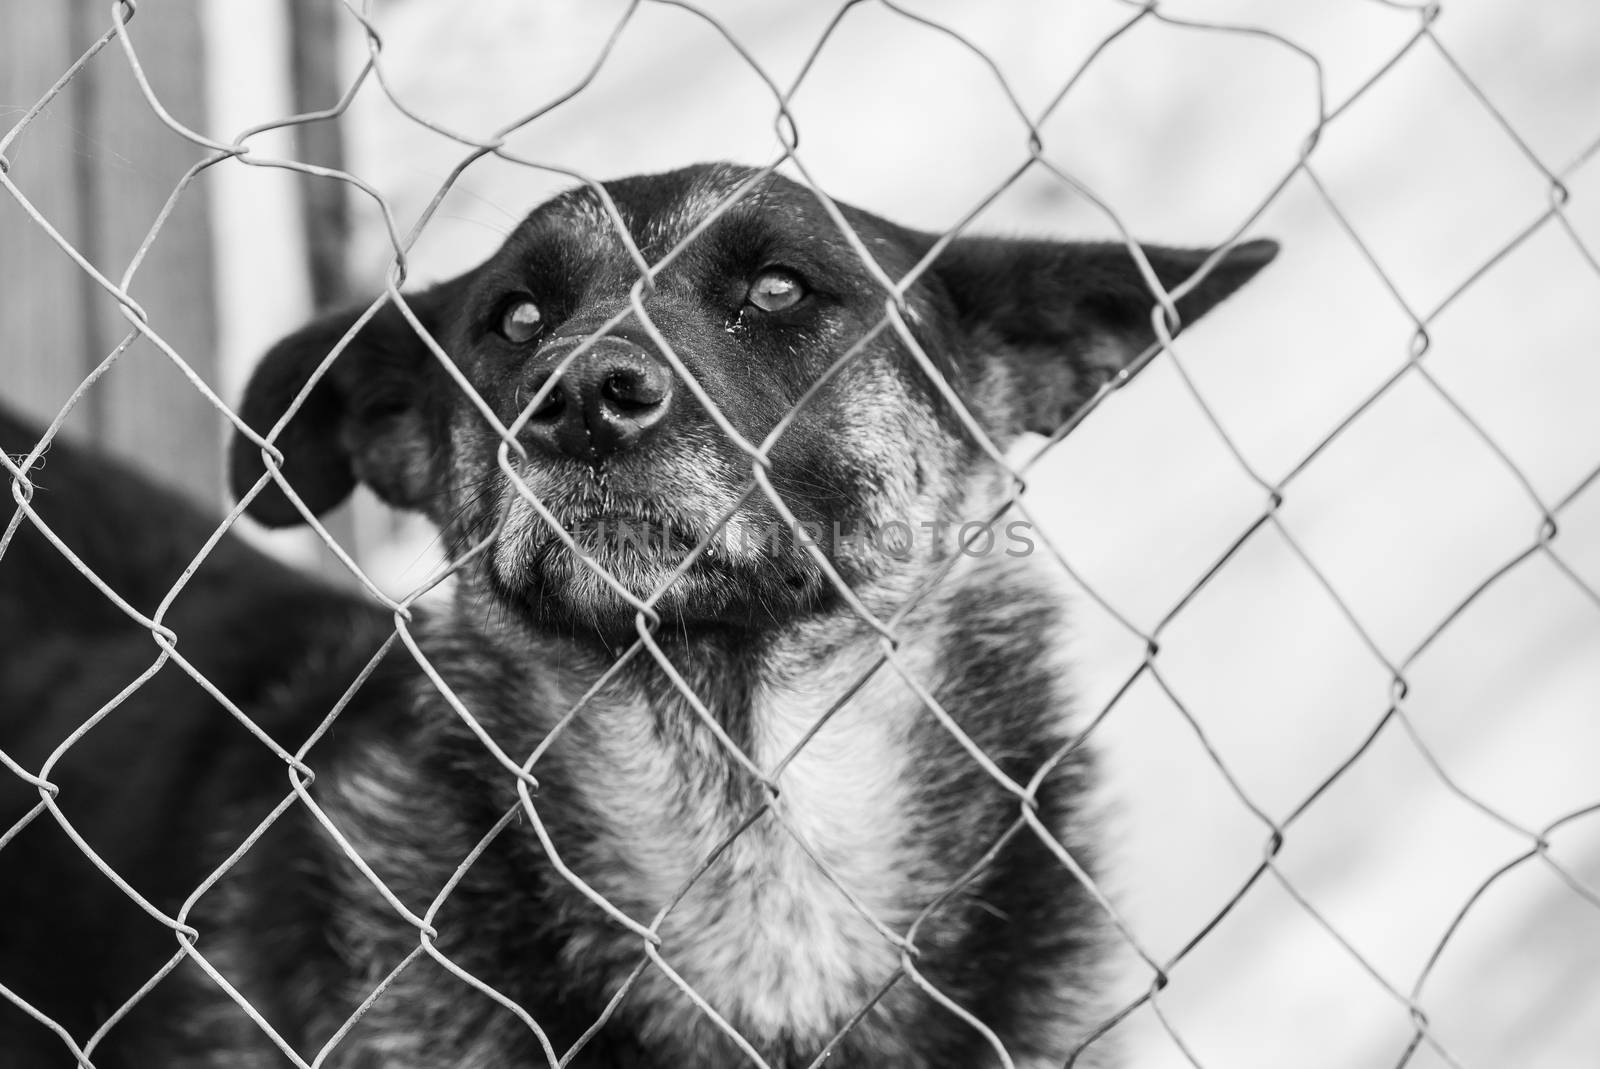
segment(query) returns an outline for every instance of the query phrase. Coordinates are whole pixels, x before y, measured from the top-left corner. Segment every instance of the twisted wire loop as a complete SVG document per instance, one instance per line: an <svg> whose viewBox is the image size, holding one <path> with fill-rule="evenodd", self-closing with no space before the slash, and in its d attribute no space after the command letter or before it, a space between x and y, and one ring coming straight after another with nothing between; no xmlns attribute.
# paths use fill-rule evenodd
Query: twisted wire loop
<svg viewBox="0 0 1600 1069"><path fill-rule="evenodd" d="M90 1067L106 1034L186 958L203 970L297 1067L322 1066L396 979L426 957L518 1018L552 1068L569 1064L648 973L679 989L755 1066L768 1066L759 1052L676 968L662 926L727 849L760 821L777 827L893 950L899 966L815 1058L819 1066L895 984L912 984L987 1043L999 1065L1017 1065L988 1024L919 971L918 929L940 904L982 874L1003 845L1019 836L1038 837L1067 880L1080 882L1134 958L1135 993L1108 1010L1064 1064L1091 1058L1112 1030L1146 1007L1182 1061L1201 1067L1201 1054L1161 1004L1191 955L1257 888L1270 881L1341 948L1408 1022L1396 1069L1430 1057L1453 1067L1474 1063L1429 1021L1428 983L1453 939L1498 881L1523 866L1544 866L1578 899L1600 909L1600 887L1551 852L1556 834L1600 813L1600 799L1535 826L1513 818L1463 785L1410 713L1415 667L1474 604L1516 572L1543 560L1598 611L1600 594L1574 565L1560 535L1563 516L1600 482L1600 457L1584 477L1555 493L1542 492L1474 413L1428 366L1435 323L1530 237L1545 230L1562 234L1599 279L1600 262L1568 215L1571 179L1600 153L1600 138L1561 167L1545 163L1435 31L1441 5L1385 3L1415 29L1343 100L1331 101L1319 56L1286 36L1256 27L1177 17L1154 2L1123 0L1129 15L1034 113L1021 102L1001 64L955 27L889 0L842 2L787 85L772 76L724 21L689 0L634 0L622 8L589 67L571 86L498 128L477 135L429 117L427 102L402 99L389 74L379 24L362 5L342 0L349 27L365 44L365 58L337 102L228 135L204 135L164 108L141 64L135 3L111 3L101 35L0 138L0 189L120 308L128 334L74 390L29 455L0 458L16 509L0 535L0 564L19 527L31 525L154 642L149 666L86 720L36 769L0 752L1 770L36 789L40 801L0 836L0 851L33 821L55 821L104 877L177 940L173 956L90 1036L74 1036L7 987L0 995L51 1031L82 1067ZM709 533L654 595L639 597L587 555L526 480L519 434L568 366L628 316L642 326L691 397L749 461L749 475L722 523L748 501L763 500L787 524L799 523L771 479L771 452L810 398L880 336L892 334L1009 481L1010 493L995 515L1034 516L1021 494L1037 462L1149 362L1162 361L1260 498L1260 507L1151 626L1091 582L1039 523L1032 526L1038 546L1145 654L1105 703L1085 712L1080 731L1025 780L1012 777L960 727L901 648L904 621L949 572L949 566L887 618L873 614L814 544L806 551L876 638L877 656L785 756L762 768L730 738L657 641L660 599L716 538ZM210 168L226 164L293 171L341 183L373 204L393 253L384 291L339 341L274 427L249 427L167 341L129 290L176 204ZM1020 461L992 443L919 343L908 322L906 291L983 210L1026 176L1045 178L1093 207L1127 247L1151 291L1154 344L1099 390L1037 453ZM1252 38L1293 62L1314 89L1315 106L1296 157L1193 277L1167 292L1110 201L1060 163L1040 129L1089 69L1130 39L1163 24L1171 30ZM404 598L390 597L328 532L282 474L277 436L364 323L394 305L501 443L496 460L511 489L496 525ZM1311 190L1411 328L1396 347L1399 362L1277 478L1254 465L1188 364L1176 304L1292 185ZM1406 383L1429 390L1520 487L1536 518L1526 544L1469 590L1407 652L1392 656L1284 515L1300 478L1384 398ZM982 62L1022 127L1015 169L964 212L904 278L887 274L809 170L791 103L840 27L862 6L880 7L912 31L942 34ZM404 293L412 248L466 170L486 157L564 178L591 190L638 272L629 305L577 347L509 424L503 423L417 318ZM882 294L882 317L846 348L801 402L760 441L746 440L726 417L653 321L647 303L658 275L717 218L781 165L811 188ZM150 341L238 433L260 450L266 471L222 522L152 614L138 612L71 550L33 507L34 479L44 451L72 410L139 337ZM1164 663L1168 630L1248 547L1270 537L1287 549L1390 683L1359 743L1281 815L1253 797ZM768 93L779 150L662 258L648 261L597 178L513 151L510 137L583 92L611 60L618 40L643 8L653 6L700 20L751 70ZM1014 820L972 867L906 927L891 925L847 889L775 803L787 768L833 717L879 673L895 677L920 698L925 712L1015 804ZM633 917L572 871L541 817L537 778L541 759L626 664L654 661L734 763L758 788L758 801L653 917ZM52 772L68 752L169 663L192 678L282 763L288 782L281 800L172 916L160 911L90 847L62 810ZM1098 734L1138 686L1156 688L1262 834L1261 857L1219 909L1174 952L1160 952L1035 812L1043 779ZM1415 54L1435 52L1482 112L1541 177L1549 197L1489 258L1471 265L1431 309L1410 303L1316 166L1318 145L1360 99ZM371 599L393 615L394 631L298 751L288 752L183 656L182 639L163 619L203 559L269 484L283 493ZM431 662L413 634L415 601L492 545L518 498L635 613L635 640L530 754L506 752ZM1304 817L1386 736L1398 733L1415 749L1438 784L1523 844L1464 898L1416 974L1402 980L1372 962L1290 878L1280 856ZM196 903L288 812L306 812L417 938L308 1063L206 957L189 916ZM423 911L405 905L313 797L314 747L394 647L403 647L512 784L517 798ZM638 962L585 1036L570 1050L555 1050L538 1019L440 949L439 910L495 839L525 818L556 872L637 941ZM173 134L207 152L179 181L125 269L114 278L75 249L12 177L7 154L55 97L89 65L119 58L129 66L150 109ZM266 131L340 118L361 92L380 94L408 120L459 145L463 154L407 229L383 195L356 174L262 154L255 142Z"/></svg>

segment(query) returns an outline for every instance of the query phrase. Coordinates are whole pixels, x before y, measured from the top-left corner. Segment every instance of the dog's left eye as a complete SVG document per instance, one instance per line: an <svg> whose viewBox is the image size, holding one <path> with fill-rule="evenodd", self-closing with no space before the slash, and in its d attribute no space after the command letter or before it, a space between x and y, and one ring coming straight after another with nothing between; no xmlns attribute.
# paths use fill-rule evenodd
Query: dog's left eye
<svg viewBox="0 0 1600 1069"><path fill-rule="evenodd" d="M498 332L509 341L515 344L524 344L533 340L538 336L543 326L542 315L538 306L531 300L524 298L507 303L501 314L497 327Z"/></svg>
<svg viewBox="0 0 1600 1069"><path fill-rule="evenodd" d="M760 273L752 282L747 293L747 302L764 311L771 312L783 311L796 305L805 297L807 292L804 282L793 272L780 268L771 268Z"/></svg>

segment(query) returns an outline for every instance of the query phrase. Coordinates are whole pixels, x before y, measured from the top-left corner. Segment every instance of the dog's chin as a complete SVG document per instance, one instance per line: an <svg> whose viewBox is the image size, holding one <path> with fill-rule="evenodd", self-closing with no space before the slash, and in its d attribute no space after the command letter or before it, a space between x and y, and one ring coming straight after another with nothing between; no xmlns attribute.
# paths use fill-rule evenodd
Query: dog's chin
<svg viewBox="0 0 1600 1069"><path fill-rule="evenodd" d="M536 630L572 635L589 634L614 645L637 636L641 612L648 623L652 611L666 634L705 629L759 629L780 625L817 608L824 586L811 569L770 561L731 561L702 554L684 566L690 547L587 549L584 560L565 545L544 545L516 569L499 571L495 579L496 595Z"/></svg>

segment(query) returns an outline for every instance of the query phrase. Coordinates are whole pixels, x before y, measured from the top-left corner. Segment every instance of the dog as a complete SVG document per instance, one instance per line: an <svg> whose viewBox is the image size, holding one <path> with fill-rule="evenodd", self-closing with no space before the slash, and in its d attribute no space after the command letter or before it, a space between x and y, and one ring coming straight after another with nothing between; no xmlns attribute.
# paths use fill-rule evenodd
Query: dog
<svg viewBox="0 0 1600 1069"><path fill-rule="evenodd" d="M291 571L226 533L202 555L220 521L109 459L58 441L15 485L27 505L0 563L0 928L0 1043L7 1065L269 1069L295 1064L402 1069L569 1065L599 1069L815 1065L916 1069L1102 1064L1108 921L1092 885L1099 868L1091 756L1076 736L1059 652L1062 607L1023 523L999 452L1025 433L1057 435L1106 382L1137 367L1156 345L1157 299L1128 246L985 237L935 238L831 201L775 173L704 165L574 189L538 207L485 263L452 280L310 323L268 351L244 392L229 478L247 513L271 527L297 525L338 505L358 485L437 524L455 578L444 606L391 610ZM1143 258L1188 325L1264 268L1277 245L1255 240L1221 252L1143 246ZM41 431L3 416L0 447L20 459ZM119 607L45 536L46 529L127 606Z"/></svg>

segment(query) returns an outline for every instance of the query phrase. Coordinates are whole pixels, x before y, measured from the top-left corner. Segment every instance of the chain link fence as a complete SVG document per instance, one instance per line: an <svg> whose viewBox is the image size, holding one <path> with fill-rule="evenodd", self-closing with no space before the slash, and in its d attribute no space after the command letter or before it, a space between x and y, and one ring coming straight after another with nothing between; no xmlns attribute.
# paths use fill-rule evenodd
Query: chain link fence
<svg viewBox="0 0 1600 1069"><path fill-rule="evenodd" d="M1467 642L1481 641L1475 615L1532 570L1553 577L1584 604L1584 613L1600 610L1594 555L1567 532L1574 526L1593 534L1594 484L1600 479L1600 442L1585 442L1586 454L1562 457L1563 473L1555 480L1546 471L1531 472L1492 421L1436 368L1437 340L1454 311L1493 285L1493 277L1534 241L1560 241L1571 271L1600 280L1592 236L1575 220L1574 186L1592 167L1600 139L1554 161L1533 148L1440 33L1441 4L1384 3L1409 28L1402 42L1373 62L1349 92L1329 92L1317 53L1280 32L1195 14L1194 5L1122 4L1120 25L1089 51L1080 67L1055 73L1056 91L1043 102L1024 104L1008 69L931 8L880 0L840 5L789 77L771 74L728 21L690 2L635 0L616 11L582 78L495 130L461 129L434 118L428 102L397 91L398 77L388 64L382 6L377 12L349 3L340 10L345 31L363 44L365 57L341 96L317 110L225 136L207 132L197 117L173 114L152 88L142 63L137 7L131 2L109 5L101 35L0 138L0 185L31 222L120 310L127 334L60 405L60 414L28 456L1 458L17 508L0 540L0 571L4 552L23 525L33 525L149 637L158 654L148 671L131 680L119 697L98 709L84 709L83 725L40 767L23 767L0 750L6 774L38 790L38 804L12 828L0 830L0 854L25 825L53 820L75 835L58 804L51 769L159 669L172 663L210 693L284 763L291 785L271 820L299 806L314 814L350 861L377 880L357 850L323 814L308 788L316 768L313 738L295 753L279 745L179 653L181 637L162 620L188 578L187 572L157 612L147 615L129 604L72 552L31 507L39 461L69 412L91 399L101 376L141 339L158 349L233 430L278 459L272 428L246 426L215 384L163 337L134 294L142 263L161 238L169 214L214 168L268 167L342 184L372 218L381 221L390 263L385 292L373 307L404 306L411 251L472 166L488 158L571 184L595 184L611 175L589 175L542 158L517 136L581 97L644 9L669 8L679 17L698 20L764 84L779 146L761 173L779 169L816 188L843 234L861 247L843 216L808 167L804 131L795 120L792 106L836 34L861 8L892 16L907 32L931 30L983 63L1016 124L1015 168L946 230L947 237L965 232L993 202L1025 180L1058 186L1079 203L1093 204L1103 229L1131 243L1137 227L1124 224L1114 189L1092 189L1063 160L1043 129L1080 83L1125 43L1159 31L1246 38L1301 67L1316 87L1316 116L1281 173L1247 176L1265 190L1249 212L1234 220L1220 245L1260 230L1260 220L1292 192L1314 199L1342 237L1344 256L1355 255L1369 287L1358 304L1387 330L1385 350L1393 358L1364 384L1342 412L1316 429L1288 463L1262 462L1261 450L1240 439L1232 411L1275 402L1266 396L1218 398L1184 339L1173 342L1168 318L1175 294L1158 293L1152 324L1160 342L1134 365L1165 376L1247 484L1248 514L1164 606L1127 608L1020 494L1082 424L1084 432L1129 412L1146 396L1130 388L1116 405L1107 404L1132 379L1131 371L1109 382L1044 448L1022 456L989 450L1013 475L1012 508L1034 523L1038 544L1079 589L1107 630L1118 630L1104 645L1138 649L1125 672L1093 693L1072 746L1142 746L1141 740L1118 735L1118 714L1154 693L1167 715L1158 730L1191 740L1177 774L1214 783L1237 814L1246 813L1258 854L1208 884L1229 883L1228 892L1175 939L1169 925L1153 939L1138 912L1120 905L1121 891L1100 887L1032 814L1032 786L1007 777L986 753L962 737L971 758L1018 800L1016 824L1007 834L1041 837L1066 879L1085 882L1118 934L1128 967L1101 1022L1065 1064L1084 1064L1110 1046L1132 1046L1137 1065L1336 1064L1292 1048L1242 1053L1239 1044L1217 1043L1214 1028L1193 1021L1192 1003L1181 1013L1166 1012L1174 1002L1184 1003L1186 978L1206 974L1194 965L1239 917L1259 917L1243 907L1275 886L1359 975L1364 999L1376 994L1380 1008L1369 1015L1382 1021L1363 1064L1475 1066L1505 1063L1486 1060L1471 1031L1438 1024L1434 988L1452 951L1485 911L1513 908L1496 904L1498 891L1521 872L1542 869L1560 883L1565 905L1580 904L1579 913L1562 912L1576 945L1593 945L1593 929L1600 924L1600 865L1591 840L1580 837L1600 813L1600 780L1591 780L1593 803L1565 804L1531 820L1526 807L1506 805L1498 791L1480 789L1440 744L1439 723L1420 723L1414 709L1426 694L1430 653L1466 631ZM1424 393L1448 412L1450 448L1485 450L1523 498L1515 522L1527 522L1521 543L1450 593L1421 633L1396 641L1397 629L1373 616L1323 561L1326 540L1295 521L1294 505L1303 485L1335 466L1341 444L1381 414L1395 396ZM1493 247L1446 279L1430 279L1439 292L1426 300L1386 266L1384 243L1348 211L1318 152L1369 94L1410 64L1439 60L1463 93L1459 108L1474 110L1497 129L1505 151L1517 154L1538 179L1520 230L1492 237ZM1183 669L1173 670L1174 644L1228 647L1231 636L1184 632L1185 619L1219 588L1241 582L1241 562L1268 546L1280 556L1281 582L1310 583L1338 617L1346 645L1354 638L1366 663L1354 668L1365 680L1381 679L1386 695L1345 711L1340 741L1323 746L1318 772L1258 791L1254 774L1241 774L1237 723L1216 740L1211 697L1197 701L1187 692ZM1401 738L1422 762L1406 771L1415 784L1441 787L1454 799L1505 834L1495 840L1498 862L1452 889L1459 905L1436 917L1427 932L1410 934L1426 951L1400 965L1365 936L1351 937L1351 900L1382 912L1385 890L1381 885L1347 888L1333 909L1330 896L1305 890L1307 882L1329 883L1297 873L1288 861L1301 837L1322 835L1320 813L1343 799L1358 809L1359 802L1339 793ZM172 190L136 255L117 267L89 261L36 205L37 192L12 179L8 158L26 149L29 128L88 64L124 63L135 74L146 103L171 133L206 153ZM340 120L358 97L378 102L457 147L457 164L413 218L401 218L385 196L359 173L277 158L255 149L267 130ZM321 1051L297 1052L223 978L207 957L187 912L197 897L244 857L265 825L191 896L188 907L169 914L147 900L78 838L86 856L148 915L173 932L176 952L164 970L121 1007L108 1008L104 1025L92 1035L74 1035L4 986L0 995L56 1034L63 1050L88 1066L108 1033L156 983L187 960L224 986L296 1066L337 1063L342 1030ZM305 510L306 520L353 580L394 616L394 636L437 685L455 713L490 747L507 775L516 780L521 805L504 815L491 835L512 834L518 817L540 828L535 790L542 750L523 755L498 750L470 704L454 694L430 663L414 634L416 600L450 578L447 565L401 597L366 573L356 553ZM438 950L434 924L442 899L424 913L412 912L386 887L378 890L416 931L416 948L396 970L374 983L358 1013L367 1012L405 969L430 956L459 980L499 1003L543 1043L549 1065L567 1064L577 1052L552 1049L538 1022L511 999ZM673 967L659 932L672 907L653 918L633 918L587 885L578 887L638 942L639 963L629 984L650 973L680 988L758 1067L768 1064ZM866 916L901 958L893 982L917 985L992 1043L997 1064L1014 1065L982 1020L942 994L918 970L914 937ZM655 658L682 688L683 697L713 731L716 719L675 671L654 637L656 599L638 599L613 581L619 595L631 600L638 612L637 642L618 659ZM620 218L611 215L619 237L632 248L640 268L632 308L696 400L714 414L716 407L652 326L643 301L656 267L641 258ZM862 261L885 294L879 330L892 330L912 349L925 374L939 378L903 318L902 296L910 280L886 276L863 250ZM877 664L917 686L917 670L901 662L896 627L903 616L875 619L816 551L814 556L879 636ZM555 518L520 477L516 426L502 426L480 396L469 398L503 440L498 463L536 513L553 525ZM719 424L749 457L754 488L790 523L798 522L767 477L769 451L787 420L765 442L746 442L725 418ZM1271 982L1293 988L1293 998L1319 1004L1343 999L1351 987L1290 966ZM1578 1001L1547 1011L1566 1022L1545 1025L1555 1033L1596 1017L1593 985L1575 992ZM1523 1050L1522 1064L1560 1064L1540 1060L1541 1036L1499 1035L1487 1050ZM771 801L778 773L752 764L731 742L729 757L768 787L769 801L734 834L743 834ZM1294 730L1296 695L1285 693L1276 712L1280 722L1263 728L1263 738ZM327 715L331 726L380 658L350 681L350 689ZM473 391L432 338L425 339L461 390ZM1254 689L1266 672L1223 680L1223 688ZM1239 510L1229 505L1201 523L1236 523ZM255 490L273 483L297 501L293 488L275 469ZM489 844L461 860L447 895ZM1234 1016L1227 1027L1246 1032L1256 1027L1248 1012ZM244 507L233 508L208 549L234 526ZM696 880L707 872L726 843L699 860ZM929 698L929 713L959 735L959 729ZM1579 751L1595 736L1575 733L1564 744ZM1112 885L1140 897L1129 877L1111 876ZM1594 618L1580 634L1592 662ZM577 880L560 860L558 845L545 841L557 868ZM1289 271L1297 234L1276 233L1289 251ZM1524 676L1540 671L1538 659L1512 668ZM1484 985L1519 983L1516 978L1478 977ZM1502 371L1509 390L1522 373L1511 367ZM1297 318L1293 329L1314 332L1320 324ZM1298 339L1277 340L1290 360ZM1568 963L1558 951L1543 957L1554 967ZM570 711L562 726L585 714L582 702ZM1285 929L1271 928L1255 938L1271 941ZM1109 828L1113 874L1119 851ZM608 1017L626 996L627 985L606 1011ZM33 923L35 918L0 918L0 923ZM839 354L842 365L865 341ZM1346 505L1360 511L1362 489ZM1551 610L1553 620L1567 621L1566 610ZM823 719L833 715L850 695L842 696ZM1563 837L1580 845L1563 853ZM1210 975L1236 967L1225 960ZM493 533L467 555L486 549ZM1592 768L1600 750L1582 758ZM938 181L938 176L916 176L916 182Z"/></svg>

